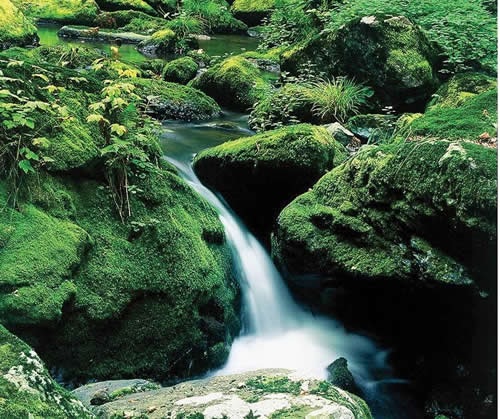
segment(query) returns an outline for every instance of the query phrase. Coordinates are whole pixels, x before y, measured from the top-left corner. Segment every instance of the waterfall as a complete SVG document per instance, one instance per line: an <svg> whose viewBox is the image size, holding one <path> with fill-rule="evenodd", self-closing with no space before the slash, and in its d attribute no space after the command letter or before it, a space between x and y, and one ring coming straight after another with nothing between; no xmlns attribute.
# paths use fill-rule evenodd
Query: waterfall
<svg viewBox="0 0 500 419"><path fill-rule="evenodd" d="M380 351L368 338L348 333L336 321L320 316L315 316L305 310L295 302L267 252L225 203L198 180L191 166L191 159L184 161L166 158L177 167L181 175L195 190L215 207L226 232L227 239L232 251L235 265L235 271L242 289L244 327L241 334L234 342L226 365L215 373L219 375L243 372L266 368L287 368L295 371L301 376L326 379L327 374L326 367L340 356L347 358L352 372L364 381L369 379L366 366L370 363L370 369L377 363L381 368L384 361L380 356Z"/></svg>

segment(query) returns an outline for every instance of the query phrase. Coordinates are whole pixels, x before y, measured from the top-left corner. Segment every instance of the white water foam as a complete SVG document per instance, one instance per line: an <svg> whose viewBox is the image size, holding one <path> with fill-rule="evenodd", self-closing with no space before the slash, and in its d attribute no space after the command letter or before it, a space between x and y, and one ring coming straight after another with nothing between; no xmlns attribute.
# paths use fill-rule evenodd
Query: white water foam
<svg viewBox="0 0 500 419"><path fill-rule="evenodd" d="M316 316L306 311L294 301L269 255L259 242L217 196L201 184L192 169L189 162L183 162L167 159L178 168L185 180L217 209L231 247L236 266L236 271L242 290L244 318L245 323L242 335L234 341L226 366L213 374L220 375L238 373L266 368L284 368L292 370L302 377L325 379L327 375L326 367L341 355L349 360L349 369L360 379L365 382L371 381L368 371L372 369L376 363L380 369L385 362L380 356L380 350L367 338L354 334L347 333L336 321L320 316Z"/></svg>

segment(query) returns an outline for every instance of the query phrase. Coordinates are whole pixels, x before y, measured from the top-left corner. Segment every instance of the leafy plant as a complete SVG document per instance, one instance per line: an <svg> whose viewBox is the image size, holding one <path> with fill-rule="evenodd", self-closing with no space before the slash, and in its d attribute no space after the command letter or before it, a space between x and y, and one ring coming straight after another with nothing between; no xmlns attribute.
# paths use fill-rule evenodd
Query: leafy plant
<svg viewBox="0 0 500 419"><path fill-rule="evenodd" d="M54 121L58 106L55 102L51 107L49 103L24 96L23 90L14 90L14 83L26 83L19 79L4 76L0 69L0 174L7 179L11 193L10 200L13 207L18 207L18 196L25 176L35 172L36 168L50 162L50 158L40 155L38 149L48 147L49 141L42 134L47 121ZM23 66L25 62L11 60L6 66ZM34 73L32 77L39 78L48 83L48 77L41 73Z"/></svg>
<svg viewBox="0 0 500 419"><path fill-rule="evenodd" d="M148 127L141 126L141 122L127 117L130 115L137 115L136 103L141 99L134 92L135 87L133 83L119 79L116 81L105 81L106 85L101 92L101 100L90 105L89 109L92 113L87 118L87 122L97 124L105 141L105 145L101 150L101 155L104 159L105 169L105 175L112 193L115 204L122 222L132 215L130 197L135 190L130 181L131 175L135 172L143 172L155 168L148 152L149 140L145 132ZM126 71L120 72L120 77L127 77L131 75ZM153 124L147 118L145 124Z"/></svg>
<svg viewBox="0 0 500 419"><path fill-rule="evenodd" d="M314 114L324 121L331 121L335 120L342 123L350 116L359 113L361 107L366 104L368 99L373 95L373 91L369 88L344 77L338 77L331 80L322 79L317 82L313 82L309 83L309 88L306 92L306 95L310 100L312 104L312 110Z"/></svg>

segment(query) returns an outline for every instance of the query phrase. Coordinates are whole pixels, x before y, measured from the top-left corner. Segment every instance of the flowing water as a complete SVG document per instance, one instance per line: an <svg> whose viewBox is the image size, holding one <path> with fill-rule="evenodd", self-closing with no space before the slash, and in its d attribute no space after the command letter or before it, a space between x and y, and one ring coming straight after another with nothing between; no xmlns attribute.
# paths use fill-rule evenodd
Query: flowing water
<svg viewBox="0 0 500 419"><path fill-rule="evenodd" d="M177 167L182 177L201 195L217 209L233 253L236 274L241 285L243 302L243 327L241 335L234 341L226 366L213 374L218 375L244 372L265 368L287 368L295 371L298 376L326 379L327 375L326 367L338 357L345 357L349 363L349 367L363 391L363 395L378 418L401 418L401 403L405 405L405 418L414 418L407 400L402 402L387 391L387 386L403 383L394 378L386 361L387 353L366 337L346 332L342 326L332 319L313 314L295 302L266 250L242 223L221 198L203 186L193 171L191 164L193 156L203 149L231 139L252 134L246 127L246 120L244 116L228 113L225 118L207 123L184 123L164 122L163 147L167 160Z"/></svg>
<svg viewBox="0 0 500 419"><path fill-rule="evenodd" d="M228 54L255 50L259 43L258 39L247 36L239 35L213 35L210 40L199 40L199 46L210 56L222 56ZM99 49L111 55L110 43L73 39L67 39L58 37L57 32L61 26L54 24L44 24L38 24L37 32L40 38L40 44L45 46L62 45L62 44L74 47L83 46ZM136 64L146 61L149 59L136 50L136 45L130 44L123 44L120 48L120 56L123 61Z"/></svg>
<svg viewBox="0 0 500 419"><path fill-rule="evenodd" d="M326 367L338 357L345 357L353 374L376 418L391 419L415 419L420 417L414 408L412 396L400 391L403 381L395 379L386 361L388 353L366 337L348 332L336 320L316 315L295 302L268 253L226 204L223 199L204 187L193 171L191 165L193 156L199 151L232 139L253 134L247 127L247 116L226 112L224 118L202 123L191 123L165 122L162 146L167 160L177 167L182 177L217 209L232 250L236 274L242 290L243 304L243 328L240 336L234 341L226 366L212 374L218 375L242 372L264 368L286 368L296 371L297 375L324 379L327 375ZM230 35L219 35L208 41L200 41L201 46L210 56L221 55L256 49L258 41L249 37ZM58 25L39 25L38 30L42 45L68 44L73 46L84 45L97 48L109 53L109 44L104 43L62 39L57 36ZM147 59L131 45L123 45L120 50L123 61L139 63Z"/></svg>

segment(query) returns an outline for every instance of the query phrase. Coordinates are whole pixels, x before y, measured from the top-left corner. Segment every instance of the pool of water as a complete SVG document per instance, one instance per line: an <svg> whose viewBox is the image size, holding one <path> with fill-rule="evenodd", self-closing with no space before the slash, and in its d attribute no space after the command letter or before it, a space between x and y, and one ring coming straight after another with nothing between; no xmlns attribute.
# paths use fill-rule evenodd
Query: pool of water
<svg viewBox="0 0 500 419"><path fill-rule="evenodd" d="M223 56L227 54L235 54L247 51L252 51L257 49L259 43L258 39L243 35L213 35L210 40L199 40L200 48L206 51L209 56ZM56 24L44 24L38 24L38 34L40 38L40 44L46 46L63 45L67 45L75 47L83 45L89 47L97 48L111 55L109 43L94 41L59 38L57 33L61 26ZM120 56L122 61L133 63L140 63L149 59L136 50L136 45L130 44L123 44L120 48Z"/></svg>

